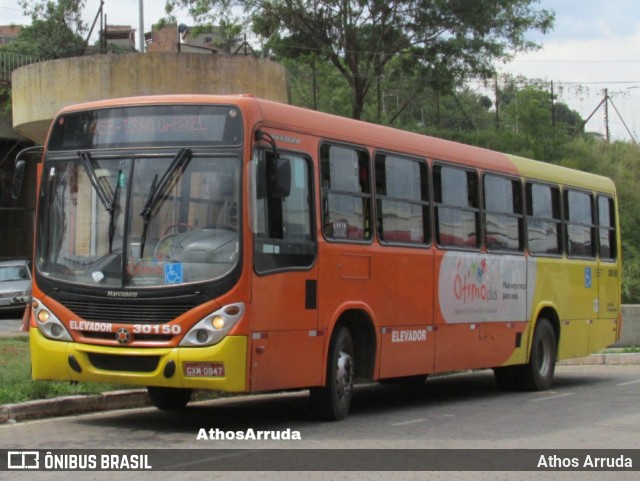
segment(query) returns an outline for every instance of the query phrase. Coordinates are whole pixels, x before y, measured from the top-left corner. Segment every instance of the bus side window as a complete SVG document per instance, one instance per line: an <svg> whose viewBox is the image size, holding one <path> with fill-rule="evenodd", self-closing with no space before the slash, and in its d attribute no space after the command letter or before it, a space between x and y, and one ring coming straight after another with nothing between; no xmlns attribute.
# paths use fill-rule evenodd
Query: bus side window
<svg viewBox="0 0 640 481"><path fill-rule="evenodd" d="M433 169L433 182L436 241L439 246L469 248L477 249L480 245L479 220L478 178L477 172L451 166L435 165Z"/></svg>
<svg viewBox="0 0 640 481"><path fill-rule="evenodd" d="M487 250L497 250L522 251L524 247L522 199L521 181L487 173L484 177L484 186L483 190L485 215L484 216L484 234Z"/></svg>
<svg viewBox="0 0 640 481"><path fill-rule="evenodd" d="M343 241L366 241L371 239L371 196L369 184L370 177L368 155L366 151L356 148L327 144L323 144L320 151L321 165L322 200L322 227L324 235L328 239Z"/></svg>
<svg viewBox="0 0 640 481"><path fill-rule="evenodd" d="M423 160L406 158L398 156L379 153L375 156L376 182L376 196L378 223L378 234L382 243L425 244L430 243L429 197L428 188L427 163Z"/></svg>
<svg viewBox="0 0 640 481"><path fill-rule="evenodd" d="M614 261L617 257L616 241L615 212L614 202L612 198L603 196L597 196L598 216L598 226L599 248L600 258L607 261Z"/></svg>
<svg viewBox="0 0 640 481"><path fill-rule="evenodd" d="M561 215L560 192L559 187L534 183L527 183L526 188L527 224L527 240L529 252L533 254L550 255L562 255L562 241L561 228L562 222Z"/></svg>
<svg viewBox="0 0 640 481"><path fill-rule="evenodd" d="M566 235L567 249L567 255L570 257L579 257L594 258L596 254L595 229L595 217L593 209L593 204L592 195L588 193L570 189L564 190Z"/></svg>

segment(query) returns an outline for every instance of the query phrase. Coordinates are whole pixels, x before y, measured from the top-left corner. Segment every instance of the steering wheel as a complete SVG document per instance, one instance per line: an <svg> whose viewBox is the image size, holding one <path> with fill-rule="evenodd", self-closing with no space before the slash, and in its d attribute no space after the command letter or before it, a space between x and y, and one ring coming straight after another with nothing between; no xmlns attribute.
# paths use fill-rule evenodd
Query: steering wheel
<svg viewBox="0 0 640 481"><path fill-rule="evenodd" d="M191 224L187 223L175 223L170 225L165 229L163 233L163 237L167 235L172 229L182 227L186 227L188 231L193 229L193 227Z"/></svg>
<svg viewBox="0 0 640 481"><path fill-rule="evenodd" d="M179 234L180 232L170 233L174 228L186 227L188 231L193 229L192 225L188 223L175 223L168 226L164 231L162 236L157 243L153 254L153 258L159 261L172 261L171 252L170 239L171 239Z"/></svg>

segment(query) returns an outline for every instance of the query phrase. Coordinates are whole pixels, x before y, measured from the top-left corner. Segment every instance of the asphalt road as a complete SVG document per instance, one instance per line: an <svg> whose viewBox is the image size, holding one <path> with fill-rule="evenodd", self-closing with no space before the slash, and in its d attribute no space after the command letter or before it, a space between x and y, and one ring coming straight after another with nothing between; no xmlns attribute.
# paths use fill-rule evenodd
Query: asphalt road
<svg viewBox="0 0 640 481"><path fill-rule="evenodd" d="M148 408L18 423L0 426L0 449L136 449L159 448L188 449L282 448L353 449L481 449L640 449L640 369L636 366L558 366L554 389L544 392L505 393L497 390L490 370L431 379L419 388L371 385L357 387L349 417L338 423L319 423L308 419L306 393L297 393L235 398L193 404L181 413L163 412ZM637 479L637 472L542 472L536 471L471 473L467 472L373 472L243 472L207 473L165 471L127 474L127 479L171 480L176 479L223 479L228 480L267 479L316 480L339 479L461 479L530 480L609 479L619 481ZM211 430L223 432L249 431L298 431L302 440L224 440L198 439ZM124 473L112 472L93 473L59 472L17 474L4 472L4 479L89 479L124 479Z"/></svg>

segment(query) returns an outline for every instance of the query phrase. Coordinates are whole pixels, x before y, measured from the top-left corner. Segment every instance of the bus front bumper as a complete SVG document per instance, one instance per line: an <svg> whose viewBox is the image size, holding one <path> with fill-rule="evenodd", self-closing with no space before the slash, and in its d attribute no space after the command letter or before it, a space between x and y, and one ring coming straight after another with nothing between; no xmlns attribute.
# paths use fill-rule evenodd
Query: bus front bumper
<svg viewBox="0 0 640 481"><path fill-rule="evenodd" d="M246 388L246 374L247 340L246 336L228 336L214 346L204 347L135 348L131 347L110 347L79 343L54 341L47 338L36 328L30 328L30 343L32 370L32 379L37 380L61 380L85 382L97 382L146 386L206 389L233 392L244 392Z"/></svg>

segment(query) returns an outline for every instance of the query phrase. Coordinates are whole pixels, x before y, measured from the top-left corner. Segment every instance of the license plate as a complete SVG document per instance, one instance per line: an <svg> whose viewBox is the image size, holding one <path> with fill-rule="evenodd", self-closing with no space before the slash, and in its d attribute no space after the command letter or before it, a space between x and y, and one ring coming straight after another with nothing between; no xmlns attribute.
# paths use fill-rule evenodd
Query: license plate
<svg viewBox="0 0 640 481"><path fill-rule="evenodd" d="M186 377L225 377L224 363L196 362L190 362L188 363L184 363L183 368L183 372Z"/></svg>

